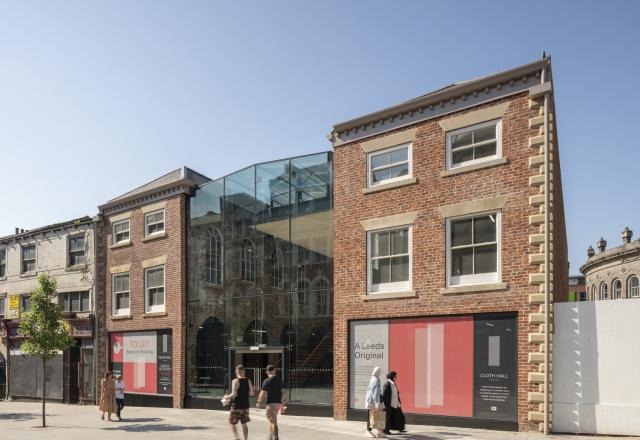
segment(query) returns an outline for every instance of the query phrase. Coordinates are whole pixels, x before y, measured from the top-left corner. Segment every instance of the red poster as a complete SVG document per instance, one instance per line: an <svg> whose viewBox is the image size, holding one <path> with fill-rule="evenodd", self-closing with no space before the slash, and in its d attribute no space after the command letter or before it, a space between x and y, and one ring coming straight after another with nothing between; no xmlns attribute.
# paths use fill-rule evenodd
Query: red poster
<svg viewBox="0 0 640 440"><path fill-rule="evenodd" d="M116 363L123 363L123 337L122 333L113 333L110 335L111 349L111 362Z"/></svg>
<svg viewBox="0 0 640 440"><path fill-rule="evenodd" d="M397 382L404 412L472 417L473 413L473 317L451 317L390 320L389 329L389 369L398 372Z"/></svg>

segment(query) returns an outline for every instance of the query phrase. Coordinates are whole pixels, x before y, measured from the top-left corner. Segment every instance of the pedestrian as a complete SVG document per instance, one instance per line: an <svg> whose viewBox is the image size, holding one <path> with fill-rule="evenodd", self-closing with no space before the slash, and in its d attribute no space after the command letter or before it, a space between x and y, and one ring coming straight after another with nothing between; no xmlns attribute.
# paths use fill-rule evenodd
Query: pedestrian
<svg viewBox="0 0 640 440"><path fill-rule="evenodd" d="M119 420L122 420L121 415L122 410L125 405L124 400L125 384L122 379L122 375L115 375L115 396L117 408L116 410L116 414Z"/></svg>
<svg viewBox="0 0 640 440"><path fill-rule="evenodd" d="M257 406L259 409L266 398L266 415L270 425L270 440L279 440L279 431L277 421L278 413L284 413L286 408L285 403L285 394L284 385L281 378L276 375L276 369L274 365L268 365L266 369L268 378L263 381L260 393L257 400Z"/></svg>
<svg viewBox="0 0 640 440"><path fill-rule="evenodd" d="M231 394L225 394L224 398L229 399L231 403L230 408L229 421L235 440L240 440L237 431L237 423L241 423L244 440L248 440L248 428L247 423L250 422L249 411L250 404L248 399L254 395L254 387L250 380L246 376L246 372L243 365L238 365L235 370L236 378L232 380Z"/></svg>
<svg viewBox="0 0 640 440"><path fill-rule="evenodd" d="M384 404L385 412L385 434L391 434L390 430L398 431L405 434L405 418L401 406L400 394L396 383L397 373L394 371L390 371L387 375L387 381L383 387L382 400Z"/></svg>
<svg viewBox="0 0 640 440"><path fill-rule="evenodd" d="M104 420L105 413L108 413L108 420L113 421L111 417L112 413L116 412L115 389L115 384L111 372L107 371L104 375L104 377L101 381L101 397L99 403L99 411L101 411L101 419Z"/></svg>
<svg viewBox="0 0 640 440"><path fill-rule="evenodd" d="M368 410L367 415L367 428L366 437L371 438L382 438L386 437L383 433L385 427L384 425L383 404L381 398L381 384L380 380L381 368L376 366L373 370L366 393L365 402L365 408ZM372 429L377 429L375 434Z"/></svg>

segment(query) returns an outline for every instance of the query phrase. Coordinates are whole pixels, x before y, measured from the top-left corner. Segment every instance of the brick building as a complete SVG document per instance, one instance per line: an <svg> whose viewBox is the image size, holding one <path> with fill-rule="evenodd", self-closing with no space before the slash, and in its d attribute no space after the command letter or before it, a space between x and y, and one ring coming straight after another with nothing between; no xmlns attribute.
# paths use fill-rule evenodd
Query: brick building
<svg viewBox="0 0 640 440"><path fill-rule="evenodd" d="M107 341L100 351L101 361L100 374L107 367L115 373L124 375L127 386L127 398L131 404L182 407L184 395L184 380L186 325L186 224L189 195L196 186L210 180L184 166L98 207L105 227L102 236L104 252L104 331L107 335Z"/></svg>
<svg viewBox="0 0 640 440"><path fill-rule="evenodd" d="M330 135L334 148L334 417L365 420L363 398L372 367L396 371L408 421L449 425L470 425L519 430L544 430L547 381L545 347L550 340L552 292L566 296L567 274L567 253L550 58L482 78L458 83L389 108L336 125Z"/></svg>

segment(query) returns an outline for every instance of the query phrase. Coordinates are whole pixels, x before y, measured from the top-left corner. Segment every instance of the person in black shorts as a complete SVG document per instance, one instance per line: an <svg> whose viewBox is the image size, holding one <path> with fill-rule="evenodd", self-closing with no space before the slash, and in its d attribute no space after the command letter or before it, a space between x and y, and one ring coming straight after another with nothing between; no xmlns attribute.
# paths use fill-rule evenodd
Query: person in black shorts
<svg viewBox="0 0 640 440"><path fill-rule="evenodd" d="M240 440L238 436L237 427L238 422L241 423L244 439L248 440L248 428L247 423L250 422L249 411L250 404L248 398L254 395L254 389L253 385L249 379L245 377L246 373L243 365L238 365L235 370L236 377L232 382L232 389L230 394L226 394L224 397L231 400L229 421L235 440Z"/></svg>
<svg viewBox="0 0 640 440"><path fill-rule="evenodd" d="M278 413L284 413L285 409L285 395L284 384L281 378L276 375L276 368L272 365L268 365L266 369L268 378L264 380L257 401L257 407L260 408L266 397L266 415L270 425L270 440L279 440L279 433L277 421Z"/></svg>

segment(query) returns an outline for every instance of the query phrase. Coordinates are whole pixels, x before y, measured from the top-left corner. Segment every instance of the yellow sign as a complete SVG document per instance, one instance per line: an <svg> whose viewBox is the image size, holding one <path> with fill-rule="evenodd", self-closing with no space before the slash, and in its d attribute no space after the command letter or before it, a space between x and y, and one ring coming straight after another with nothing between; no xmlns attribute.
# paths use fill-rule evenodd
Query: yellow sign
<svg viewBox="0 0 640 440"><path fill-rule="evenodd" d="M18 318L19 314L20 296L21 295L9 295L9 299L8 316L9 319Z"/></svg>

